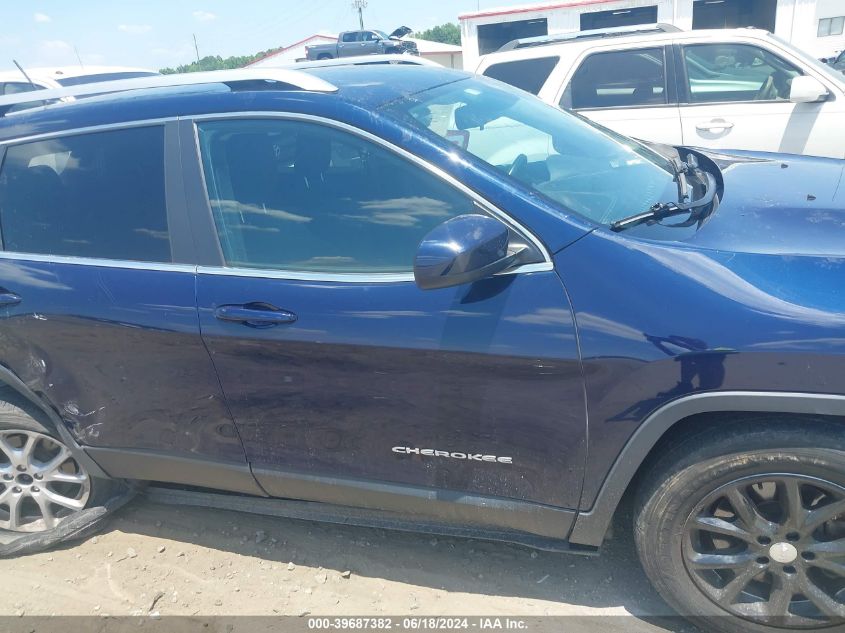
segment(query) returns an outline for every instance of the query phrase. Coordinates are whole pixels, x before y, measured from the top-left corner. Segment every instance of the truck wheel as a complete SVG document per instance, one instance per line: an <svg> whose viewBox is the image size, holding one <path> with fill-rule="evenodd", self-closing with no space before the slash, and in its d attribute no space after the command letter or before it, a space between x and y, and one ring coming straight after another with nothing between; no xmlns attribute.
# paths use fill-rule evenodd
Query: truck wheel
<svg viewBox="0 0 845 633"><path fill-rule="evenodd" d="M845 622L845 441L842 428L834 423L803 424L784 420L768 421L758 418L753 425L739 421L729 429L723 426L689 437L662 453L659 466L649 471L639 488L635 512L635 539L642 565L660 595L682 615L703 621L708 628L729 633L756 633L826 627Z"/></svg>
<svg viewBox="0 0 845 633"><path fill-rule="evenodd" d="M114 491L112 482L91 477L72 455L69 449L46 428L20 407L7 401L0 401L0 542L6 543L24 533L45 532L56 529L61 523L105 499Z"/></svg>
<svg viewBox="0 0 845 633"><path fill-rule="evenodd" d="M318 55L317 59L319 60L323 60L332 59L332 56L329 54L324 54L326 53Z"/></svg>

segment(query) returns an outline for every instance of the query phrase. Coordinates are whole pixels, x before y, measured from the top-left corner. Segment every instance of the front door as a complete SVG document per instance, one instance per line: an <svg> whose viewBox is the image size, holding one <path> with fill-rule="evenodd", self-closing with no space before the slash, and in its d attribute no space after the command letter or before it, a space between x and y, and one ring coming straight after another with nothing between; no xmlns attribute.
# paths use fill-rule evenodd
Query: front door
<svg viewBox="0 0 845 633"><path fill-rule="evenodd" d="M688 44L682 47L682 66L685 79L686 103L680 107L684 145L728 150L732 149L790 153L845 158L845 128L842 124L845 112L841 97L815 103L794 103L789 100L791 79L804 73L793 64L772 52L757 45L729 43Z"/></svg>
<svg viewBox="0 0 845 633"><path fill-rule="evenodd" d="M383 492L373 504L387 510L402 507L405 492L427 500L497 498L572 508L579 498L585 435L583 392L571 311L563 287L539 245L532 245L538 264L474 284L431 291L420 290L413 282L412 265L417 245L430 229L456 215L485 212L468 192L372 141L324 122L276 119L200 121L199 138L212 212L225 259L225 267L199 269L198 294L201 327L257 478L272 495L368 506L362 487Z"/></svg>

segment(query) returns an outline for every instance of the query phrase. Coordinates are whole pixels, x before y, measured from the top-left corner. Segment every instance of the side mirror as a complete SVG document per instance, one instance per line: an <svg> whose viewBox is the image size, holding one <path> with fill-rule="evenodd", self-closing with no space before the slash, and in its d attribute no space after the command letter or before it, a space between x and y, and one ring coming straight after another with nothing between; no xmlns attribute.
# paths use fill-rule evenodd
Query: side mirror
<svg viewBox="0 0 845 633"><path fill-rule="evenodd" d="M809 103L827 100L829 92L821 82L814 78L809 76L804 75L794 77L791 82L789 100L794 103Z"/></svg>
<svg viewBox="0 0 845 633"><path fill-rule="evenodd" d="M468 214L455 217L436 227L424 237L418 248L414 264L414 275L417 286L425 290L456 286L486 278L511 266L519 256L519 252L508 254L509 228L499 220L481 214Z"/></svg>

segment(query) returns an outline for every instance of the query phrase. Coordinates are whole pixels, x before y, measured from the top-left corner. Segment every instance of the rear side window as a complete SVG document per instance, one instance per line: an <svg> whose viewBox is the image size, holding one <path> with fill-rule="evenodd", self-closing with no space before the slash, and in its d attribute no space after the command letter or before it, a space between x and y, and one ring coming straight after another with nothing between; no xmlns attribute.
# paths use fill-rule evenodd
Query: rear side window
<svg viewBox="0 0 845 633"><path fill-rule="evenodd" d="M471 199L420 167L363 138L341 130L308 122L277 120L235 120L200 123L199 127L201 152L210 202L225 260L228 266L311 272L352 273L394 273L411 271L418 244L432 228L457 215L480 212Z"/></svg>
<svg viewBox="0 0 845 633"><path fill-rule="evenodd" d="M346 43L353 42L361 41L361 32L347 32L342 35L342 39L341 41Z"/></svg>
<svg viewBox="0 0 845 633"><path fill-rule="evenodd" d="M565 108L575 109L586 108L605 108L667 104L665 87L666 83L664 53L662 48L642 49L591 54L582 63L574 75L564 94L560 105Z"/></svg>
<svg viewBox="0 0 845 633"><path fill-rule="evenodd" d="M485 70L483 75L506 83L536 95L542 88L552 71L558 63L560 58L555 56L498 63L492 65Z"/></svg>
<svg viewBox="0 0 845 633"><path fill-rule="evenodd" d="M5 250L14 252L155 262L171 261L164 188L163 127L157 126L70 136L16 145L9 148L0 172L0 230Z"/></svg>

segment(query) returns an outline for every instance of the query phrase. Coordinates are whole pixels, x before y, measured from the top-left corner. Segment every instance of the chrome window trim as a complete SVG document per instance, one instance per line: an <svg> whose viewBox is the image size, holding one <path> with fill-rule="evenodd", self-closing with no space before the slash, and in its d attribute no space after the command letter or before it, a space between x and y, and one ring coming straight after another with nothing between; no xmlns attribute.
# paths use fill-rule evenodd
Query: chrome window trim
<svg viewBox="0 0 845 633"><path fill-rule="evenodd" d="M241 119L245 120L270 119L302 121L321 124L348 132L376 144L422 168L468 197L483 210L489 212L528 240L540 253L544 261L515 267L499 274L512 274L553 270L552 258L543 243L528 229L508 214L438 167L378 136L349 124L324 117L300 113L252 111L188 116L184 118L193 121L196 156L200 164L209 216L213 218L205 173L203 167L197 122L208 121ZM413 271L401 273L325 273L314 271L303 271L234 267L230 266L214 267L199 266L198 273L315 281L363 283L389 283L414 281Z"/></svg>
<svg viewBox="0 0 845 633"><path fill-rule="evenodd" d="M28 261L32 262L89 266L140 270L186 272L195 273L198 266L191 264L185 264L161 262L150 262L69 256L14 252L10 251L0 251L0 260Z"/></svg>
<svg viewBox="0 0 845 633"><path fill-rule="evenodd" d="M164 126L167 122L180 120L177 116L105 124L80 128L74 128L44 133L4 140L0 140L0 146L11 146L54 138L96 133L100 132L141 127L145 127Z"/></svg>
<svg viewBox="0 0 845 633"><path fill-rule="evenodd" d="M297 281L370 284L379 283L414 283L414 273L327 273L304 271L292 271L272 269L245 268L207 266L198 266L195 271L200 275L208 275L273 279ZM520 273L542 272L554 270L551 262L540 262L542 263L527 264L498 273L494 276L510 275Z"/></svg>

